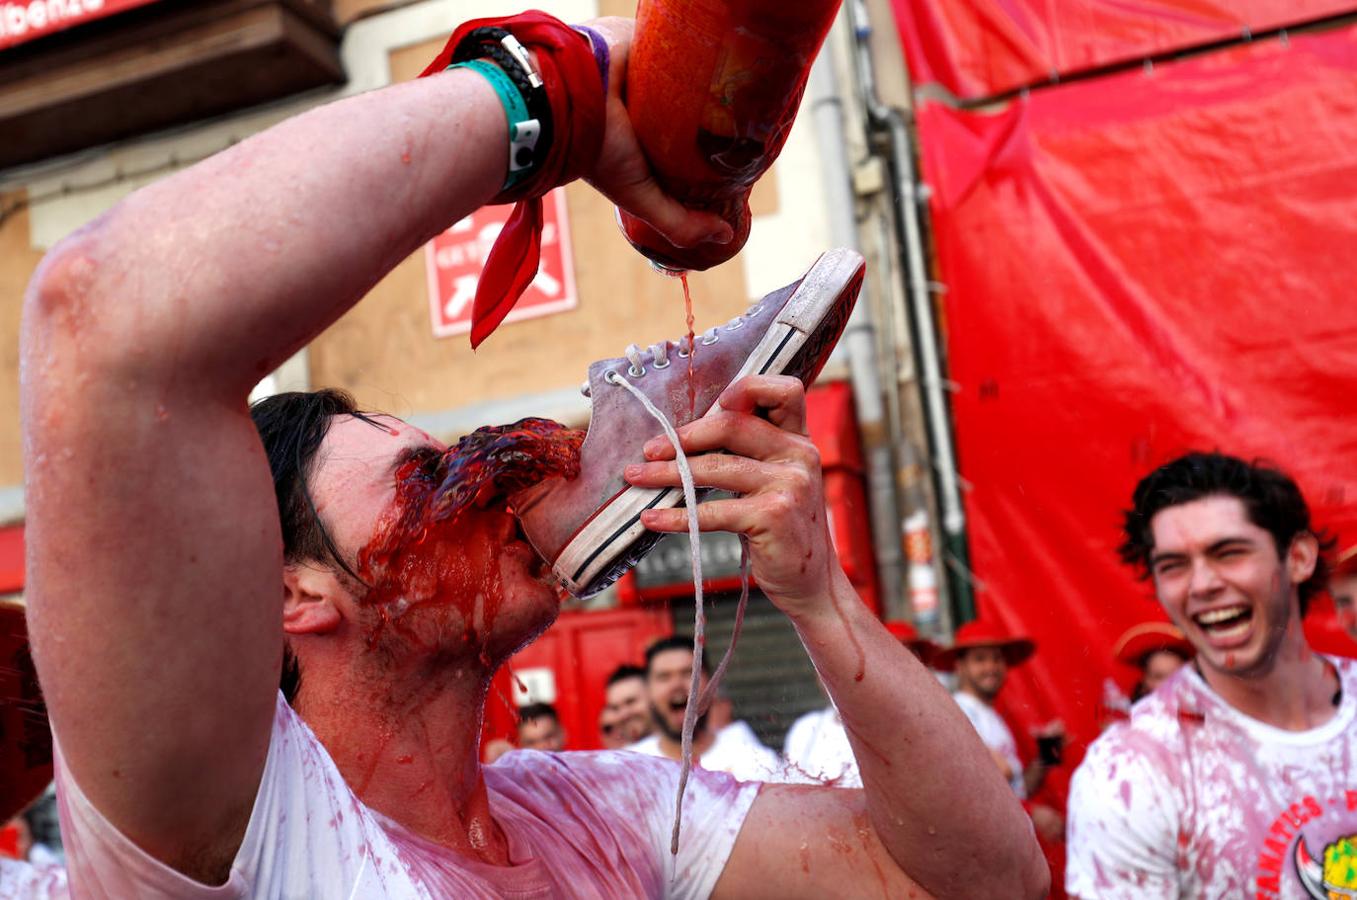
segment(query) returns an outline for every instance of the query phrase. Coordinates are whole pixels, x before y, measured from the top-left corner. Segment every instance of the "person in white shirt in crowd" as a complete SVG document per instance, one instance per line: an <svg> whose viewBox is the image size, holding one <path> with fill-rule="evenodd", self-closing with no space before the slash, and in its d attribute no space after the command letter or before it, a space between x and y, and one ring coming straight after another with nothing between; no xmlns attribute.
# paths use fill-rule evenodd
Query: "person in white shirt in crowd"
<svg viewBox="0 0 1357 900"><path fill-rule="evenodd" d="M1357 895L1357 663L1312 652L1301 626L1305 608L1326 582L1326 544L1295 481L1271 465L1217 453L1189 453L1157 468L1138 483L1125 518L1121 558L1150 580L1166 613L1197 650L1195 659L1131 709L1129 720L1114 724L1095 740L1071 781L1066 891L1079 898L1337 898Z"/></svg>
<svg viewBox="0 0 1357 900"><path fill-rule="evenodd" d="M691 638L673 636L656 641L646 650L646 680L651 716L656 729L651 735L627 748L634 752L677 760L681 758L682 727L691 685L694 657ZM780 782L786 780L780 761L775 753L760 742L744 722L735 722L719 731L712 730L706 712L698 717L693 736L693 756L695 764L710 771L725 772L740 781ZM710 676L704 657L701 678L701 689L705 689Z"/></svg>
<svg viewBox="0 0 1357 900"><path fill-rule="evenodd" d="M1113 648L1113 656L1119 663L1136 668L1141 674L1129 699L1134 702L1149 694L1194 657L1195 650L1179 629L1167 622L1151 621L1134 624L1119 637Z"/></svg>
<svg viewBox="0 0 1357 900"><path fill-rule="evenodd" d="M566 733L560 721L558 712L550 704L538 702L525 705L518 710L518 748L556 753L566 748Z"/></svg>
<svg viewBox="0 0 1357 900"><path fill-rule="evenodd" d="M997 624L979 618L960 627L951 646L934 655L933 667L954 674L956 691L952 695L990 750L995 763L1018 797L1025 799L1035 793L1044 781L1050 760L1039 755L1025 767L1020 760L1014 735L994 705L1006 681L1009 669L1025 662L1035 652L1035 643L1026 637L1006 634ZM1054 721L1042 727L1036 736L1056 745L1063 739L1064 729L1062 722Z"/></svg>
<svg viewBox="0 0 1357 900"><path fill-rule="evenodd" d="M600 738L604 749L623 749L650 734L653 728L646 689L646 677L644 668L629 664L621 664L608 677L605 688L604 707L600 714Z"/></svg>
<svg viewBox="0 0 1357 900"><path fill-rule="evenodd" d="M1027 637L1007 634L998 624L978 618L957 629L952 645L933 656L933 668L955 675L955 689L953 697L972 724L990 752L994 762L1017 796L1023 800L1036 829L1049 843L1064 840L1065 820L1061 811L1044 803L1026 802L1042 787L1050 766L1060 763L1066 729L1060 720L1049 721L1034 732L1039 751L1025 767L1021 761L1013 733L994 705L1006 681L1009 669L1025 662L1035 652L1035 643Z"/></svg>
<svg viewBox="0 0 1357 900"><path fill-rule="evenodd" d="M786 736L783 753L784 764L790 778L849 788L862 786L861 776L841 717L836 707L831 702L827 707L804 714L793 723ZM934 642L920 636L912 624L902 621L886 622L887 629L926 666L940 649Z"/></svg>

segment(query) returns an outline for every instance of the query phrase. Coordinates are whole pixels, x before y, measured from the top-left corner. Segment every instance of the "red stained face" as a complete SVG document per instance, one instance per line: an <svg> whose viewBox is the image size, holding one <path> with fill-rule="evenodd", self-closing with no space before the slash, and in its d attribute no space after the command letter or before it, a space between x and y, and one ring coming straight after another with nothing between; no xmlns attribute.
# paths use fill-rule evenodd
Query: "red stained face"
<svg viewBox="0 0 1357 900"><path fill-rule="evenodd" d="M343 553L358 544L357 535L370 535L356 553L356 571L369 588L359 603L377 614L369 635L369 644L387 643L427 652L462 648L485 655L500 638L516 647L524 630L541 629L555 616L559 595L545 580L546 567L518 533L516 521L505 505L505 494L523 484L557 472L573 475L578 465L579 434L545 420L527 420L508 427L480 429L450 449L398 419L380 418L378 427L362 419L346 417L333 425L313 491Z"/></svg>

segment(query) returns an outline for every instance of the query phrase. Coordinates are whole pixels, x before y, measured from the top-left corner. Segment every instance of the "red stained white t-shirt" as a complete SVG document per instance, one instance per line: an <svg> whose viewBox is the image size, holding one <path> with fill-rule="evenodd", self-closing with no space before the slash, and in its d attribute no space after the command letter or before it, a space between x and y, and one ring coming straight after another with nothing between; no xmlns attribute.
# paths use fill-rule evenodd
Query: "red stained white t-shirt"
<svg viewBox="0 0 1357 900"><path fill-rule="evenodd" d="M725 775L694 770L686 790L681 844L676 858L669 851L678 775L676 763L619 752L581 753L513 752L483 770L493 816L507 835L512 866L500 867L469 860L417 836L363 804L348 787L322 744L279 695L268 757L248 829L225 886L203 887L150 857L117 831L89 802L66 770L58 749L58 797L72 896L97 900L221 900L225 898L339 898L522 898L707 897L720 875L760 785L739 783Z"/></svg>
<svg viewBox="0 0 1357 900"><path fill-rule="evenodd" d="M1357 835L1357 661L1334 659L1344 694L1335 715L1322 726L1302 732L1283 731L1241 714L1213 692L1189 666L1133 707L1130 720L1113 725L1092 744L1070 785L1066 888L1071 895L1087 898L1291 898L1327 900L1329 888L1357 885L1353 840Z"/></svg>

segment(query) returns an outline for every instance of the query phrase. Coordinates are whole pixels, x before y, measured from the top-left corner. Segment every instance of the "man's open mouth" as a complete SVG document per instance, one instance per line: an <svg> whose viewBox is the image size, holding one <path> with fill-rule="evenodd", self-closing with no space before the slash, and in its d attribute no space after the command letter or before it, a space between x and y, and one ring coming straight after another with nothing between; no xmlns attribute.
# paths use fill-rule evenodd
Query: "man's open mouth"
<svg viewBox="0 0 1357 900"><path fill-rule="evenodd" d="M1250 629L1254 612L1249 605L1240 604L1200 612L1192 616L1194 622L1212 641L1226 641L1244 636Z"/></svg>

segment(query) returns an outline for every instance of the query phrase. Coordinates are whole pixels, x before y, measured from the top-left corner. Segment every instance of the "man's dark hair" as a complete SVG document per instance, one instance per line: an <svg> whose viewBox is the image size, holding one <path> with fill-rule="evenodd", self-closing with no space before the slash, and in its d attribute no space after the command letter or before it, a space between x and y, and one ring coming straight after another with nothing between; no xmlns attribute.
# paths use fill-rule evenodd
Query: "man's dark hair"
<svg viewBox="0 0 1357 900"><path fill-rule="evenodd" d="M629 664L621 664L609 676L604 687L610 687L619 682L632 678L639 678L644 679L646 676L646 670L640 667Z"/></svg>
<svg viewBox="0 0 1357 900"><path fill-rule="evenodd" d="M552 705L541 702L534 702L519 708L518 715L520 724L539 719L546 718L550 719L559 725L560 721L558 713Z"/></svg>
<svg viewBox="0 0 1357 900"><path fill-rule="evenodd" d="M1123 562L1138 569L1142 578L1149 578L1154 545L1151 521L1162 510L1212 496L1232 496L1242 501L1250 522L1271 534L1279 556L1284 558L1296 536L1313 533L1319 542L1320 551L1313 574L1297 586L1302 617L1313 595L1326 583L1328 566L1325 556L1333 547L1334 541L1311 527L1309 509L1299 488L1291 478L1275 466L1263 460L1248 461L1217 452L1192 452L1179 457L1159 467L1141 480L1134 491L1131 509L1125 511L1123 525L1125 540L1118 549Z"/></svg>
<svg viewBox="0 0 1357 900"><path fill-rule="evenodd" d="M326 389L313 392L289 392L272 395L252 404L250 413L263 445L271 469L281 526L285 561L291 563L313 560L333 563L361 584L361 580L343 559L319 517L309 487L309 480L315 468L315 457L337 415L361 415L351 395L342 390ZM280 687L289 703L293 702L300 687L301 674L296 658L289 649L285 649Z"/></svg>
<svg viewBox="0 0 1357 900"><path fill-rule="evenodd" d="M679 635L674 635L657 640L647 648L645 655L645 666L644 673L648 677L652 668L655 657L664 652L675 650L683 650L691 654L693 653L693 643L692 638ZM706 655L704 654L701 667L704 674L711 675Z"/></svg>

